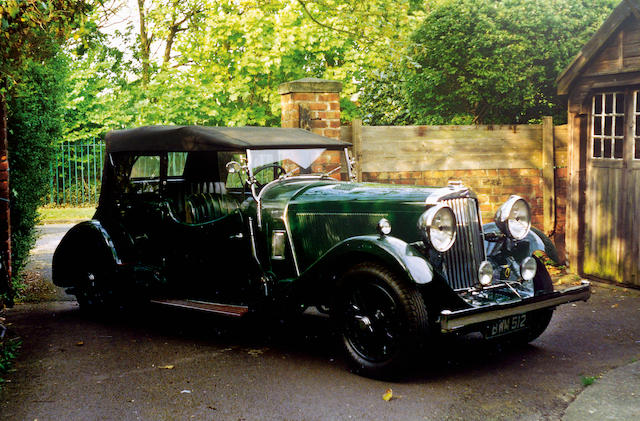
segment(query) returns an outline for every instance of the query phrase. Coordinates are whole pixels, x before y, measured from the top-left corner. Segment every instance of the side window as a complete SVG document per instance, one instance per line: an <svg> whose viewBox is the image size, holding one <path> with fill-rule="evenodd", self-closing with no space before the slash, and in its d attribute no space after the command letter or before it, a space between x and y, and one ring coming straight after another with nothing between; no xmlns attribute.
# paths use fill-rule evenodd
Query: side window
<svg viewBox="0 0 640 421"><path fill-rule="evenodd" d="M611 93L599 93L593 96L592 113L592 126L591 130L592 146L592 158L617 159L623 159L623 153L625 112L625 97L623 92L613 92Z"/></svg>
<svg viewBox="0 0 640 421"><path fill-rule="evenodd" d="M167 177L182 177L183 175L186 162L187 158L187 152L169 152L167 155Z"/></svg>
<svg viewBox="0 0 640 421"><path fill-rule="evenodd" d="M156 193L159 191L160 173L160 156L154 155L145 155L137 157L131 169L128 192L137 194L144 193Z"/></svg>
<svg viewBox="0 0 640 421"><path fill-rule="evenodd" d="M140 179L151 179L160 177L160 156L139 156L133 165L130 176L131 180Z"/></svg>

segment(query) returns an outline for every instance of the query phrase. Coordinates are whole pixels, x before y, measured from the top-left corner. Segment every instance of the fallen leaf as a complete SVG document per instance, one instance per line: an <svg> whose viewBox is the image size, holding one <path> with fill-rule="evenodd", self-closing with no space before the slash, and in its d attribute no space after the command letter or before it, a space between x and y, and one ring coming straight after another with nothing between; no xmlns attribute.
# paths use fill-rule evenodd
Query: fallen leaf
<svg viewBox="0 0 640 421"><path fill-rule="evenodd" d="M179 393L184 394L189 394L192 392L189 390L185 390L187 389L183 390Z"/></svg>
<svg viewBox="0 0 640 421"><path fill-rule="evenodd" d="M615 308L618 307L618 304L613 304L611 307L611 308Z"/></svg>
<svg viewBox="0 0 640 421"><path fill-rule="evenodd" d="M83 346L84 344L84 342L82 341L78 341L76 344L76 346Z"/></svg>
<svg viewBox="0 0 640 421"><path fill-rule="evenodd" d="M159 369L167 369L169 370L174 369L174 365L165 365L163 366L158 366Z"/></svg>
<svg viewBox="0 0 640 421"><path fill-rule="evenodd" d="M387 389L385 393L382 396L382 398L383 400L388 402L389 401L393 398L393 394L392 389Z"/></svg>

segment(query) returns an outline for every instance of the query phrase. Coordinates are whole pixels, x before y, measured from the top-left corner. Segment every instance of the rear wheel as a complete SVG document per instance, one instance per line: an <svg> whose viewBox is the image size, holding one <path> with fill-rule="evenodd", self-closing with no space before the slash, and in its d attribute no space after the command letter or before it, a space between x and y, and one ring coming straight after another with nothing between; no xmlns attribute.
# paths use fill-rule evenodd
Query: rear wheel
<svg viewBox="0 0 640 421"><path fill-rule="evenodd" d="M351 268L342 277L340 289L340 297L337 304L333 309L340 326L342 343L351 369L356 373L370 377L385 378L401 373L404 365L410 362L411 358L427 331L428 322L425 304L417 288L401 277L384 267L374 263L362 263Z"/></svg>
<svg viewBox="0 0 640 421"><path fill-rule="evenodd" d="M112 260L103 253L96 253L94 254L86 255L78 261L75 272L74 287L73 292L82 310L93 314L97 314L109 309L117 308L117 302L114 287L114 279L115 267Z"/></svg>

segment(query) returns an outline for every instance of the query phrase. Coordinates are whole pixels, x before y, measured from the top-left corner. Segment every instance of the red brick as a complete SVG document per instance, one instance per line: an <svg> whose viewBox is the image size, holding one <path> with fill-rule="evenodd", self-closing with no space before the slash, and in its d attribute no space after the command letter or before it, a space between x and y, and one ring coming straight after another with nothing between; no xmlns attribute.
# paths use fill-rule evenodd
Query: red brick
<svg viewBox="0 0 640 421"><path fill-rule="evenodd" d="M328 108L326 103L318 102L310 102L308 105L310 110L325 110Z"/></svg>
<svg viewBox="0 0 640 421"><path fill-rule="evenodd" d="M325 101L327 102L332 101L339 101L339 94L337 93L327 93L323 94L318 94L317 99L320 101Z"/></svg>
<svg viewBox="0 0 640 421"><path fill-rule="evenodd" d="M297 92L292 94L292 97L293 101L315 101L316 97L316 95L312 93L301 93Z"/></svg>
<svg viewBox="0 0 640 421"><path fill-rule="evenodd" d="M340 111L340 103L338 102L331 102L327 105L329 105L329 109L332 110Z"/></svg>
<svg viewBox="0 0 640 421"><path fill-rule="evenodd" d="M322 134L327 137L330 137L338 139L340 138L340 130L338 129L324 129Z"/></svg>
<svg viewBox="0 0 640 421"><path fill-rule="evenodd" d="M340 128L341 126L340 120L331 120L333 121L329 121L329 127L332 128Z"/></svg>
<svg viewBox="0 0 640 421"><path fill-rule="evenodd" d="M315 129L316 128L326 128L328 125L326 121L320 120L311 120L311 127Z"/></svg>
<svg viewBox="0 0 640 421"><path fill-rule="evenodd" d="M318 117L324 119L332 119L339 120L340 118L340 112L334 111L318 111Z"/></svg>

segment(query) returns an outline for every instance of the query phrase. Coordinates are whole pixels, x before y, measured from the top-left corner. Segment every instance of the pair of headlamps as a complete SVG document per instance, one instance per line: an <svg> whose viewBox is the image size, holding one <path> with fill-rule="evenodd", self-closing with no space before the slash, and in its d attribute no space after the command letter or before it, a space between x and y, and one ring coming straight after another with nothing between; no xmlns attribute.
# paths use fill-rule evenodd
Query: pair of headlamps
<svg viewBox="0 0 640 421"><path fill-rule="evenodd" d="M456 238L456 220L454 212L450 207L443 204L439 204L430 208L421 215L418 222L418 226L423 236L425 243L430 245L439 252L445 252L453 246ZM520 240L526 237L531 227L531 213L529 205L523 198L514 195L509 198L498 210L495 216L495 221L497 226L503 234L515 240ZM489 285L493 278L493 266L487 261L483 261L479 268L478 273L480 283L484 286ZM526 280L530 280L535 276L536 268L536 261L528 256L521 264L521 276Z"/></svg>

